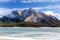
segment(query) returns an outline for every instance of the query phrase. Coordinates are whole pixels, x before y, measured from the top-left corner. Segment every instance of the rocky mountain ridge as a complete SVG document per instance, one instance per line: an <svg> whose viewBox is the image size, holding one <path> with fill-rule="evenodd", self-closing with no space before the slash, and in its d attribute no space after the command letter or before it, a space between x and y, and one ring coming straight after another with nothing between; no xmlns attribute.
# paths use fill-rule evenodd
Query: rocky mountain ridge
<svg viewBox="0 0 60 40"><path fill-rule="evenodd" d="M16 10L12 11L12 13L6 16L4 16L1 18L0 19L1 21L6 22L38 22L43 23L49 25L54 25L55 21L56 23L60 23L60 21L55 17L51 15L52 16L49 16L45 14L42 12L38 12L35 10L31 8L27 10L21 10L23 11L19 10Z"/></svg>

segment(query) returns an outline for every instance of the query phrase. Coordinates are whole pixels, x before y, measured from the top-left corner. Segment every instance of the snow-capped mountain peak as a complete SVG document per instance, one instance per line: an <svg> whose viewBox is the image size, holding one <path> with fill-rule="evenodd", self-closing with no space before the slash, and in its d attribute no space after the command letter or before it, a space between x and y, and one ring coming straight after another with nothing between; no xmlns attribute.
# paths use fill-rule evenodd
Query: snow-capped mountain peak
<svg viewBox="0 0 60 40"><path fill-rule="evenodd" d="M16 10L12 11L12 13L5 17L7 17L15 20L24 21L29 22L27 21L32 22L40 22L41 20L45 20L48 21L52 19L50 18L56 19L56 17L50 15L54 15L53 12L49 12L49 11L42 13L44 12L38 12L35 10L31 8L27 10Z"/></svg>

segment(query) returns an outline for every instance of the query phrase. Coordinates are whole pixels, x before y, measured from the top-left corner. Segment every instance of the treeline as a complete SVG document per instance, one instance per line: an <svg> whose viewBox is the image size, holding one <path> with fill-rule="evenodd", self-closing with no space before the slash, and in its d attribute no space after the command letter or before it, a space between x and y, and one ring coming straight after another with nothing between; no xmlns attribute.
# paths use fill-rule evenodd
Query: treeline
<svg viewBox="0 0 60 40"><path fill-rule="evenodd" d="M0 22L0 27L59 27L60 26L59 23L55 23L54 21L54 24L49 24L38 22L4 22L6 23Z"/></svg>

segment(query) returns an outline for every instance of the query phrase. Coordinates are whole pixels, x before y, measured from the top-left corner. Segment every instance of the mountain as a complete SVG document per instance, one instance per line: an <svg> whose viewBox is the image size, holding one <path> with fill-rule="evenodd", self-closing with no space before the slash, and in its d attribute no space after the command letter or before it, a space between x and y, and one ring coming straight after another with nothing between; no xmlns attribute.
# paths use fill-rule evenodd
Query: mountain
<svg viewBox="0 0 60 40"><path fill-rule="evenodd" d="M30 8L26 10L16 10L12 11L12 13L6 16L4 16L1 18L0 19L1 21L6 22L36 22L46 24L51 26L55 26L59 25L60 21L60 20L59 20L55 17L51 15L49 16L42 12L38 12L35 10L31 8Z"/></svg>

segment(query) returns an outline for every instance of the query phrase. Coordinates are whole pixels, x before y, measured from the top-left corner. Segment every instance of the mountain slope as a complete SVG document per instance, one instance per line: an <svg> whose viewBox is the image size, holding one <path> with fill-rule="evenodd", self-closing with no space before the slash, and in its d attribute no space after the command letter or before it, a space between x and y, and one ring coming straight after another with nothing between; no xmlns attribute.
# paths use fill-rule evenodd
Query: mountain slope
<svg viewBox="0 0 60 40"><path fill-rule="evenodd" d="M37 22L41 24L43 24L49 26L60 26L59 24L60 22L57 18L51 15L49 16L42 12L38 12L35 10L31 8L27 10L16 10L12 11L12 13L6 16L4 16L1 18L0 19L2 22Z"/></svg>

